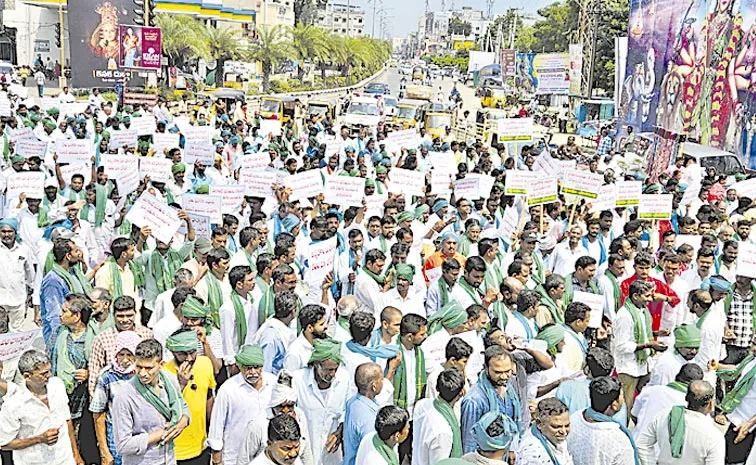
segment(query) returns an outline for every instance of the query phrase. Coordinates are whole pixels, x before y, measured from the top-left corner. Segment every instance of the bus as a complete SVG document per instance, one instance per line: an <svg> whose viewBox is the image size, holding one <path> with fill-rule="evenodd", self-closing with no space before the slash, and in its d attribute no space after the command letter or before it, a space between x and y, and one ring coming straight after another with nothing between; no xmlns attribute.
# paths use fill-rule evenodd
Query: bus
<svg viewBox="0 0 756 465"><path fill-rule="evenodd" d="M482 86L491 85L495 86L499 86L503 85L502 72L502 68L500 64L492 64L484 66L480 69L479 74L479 81Z"/></svg>

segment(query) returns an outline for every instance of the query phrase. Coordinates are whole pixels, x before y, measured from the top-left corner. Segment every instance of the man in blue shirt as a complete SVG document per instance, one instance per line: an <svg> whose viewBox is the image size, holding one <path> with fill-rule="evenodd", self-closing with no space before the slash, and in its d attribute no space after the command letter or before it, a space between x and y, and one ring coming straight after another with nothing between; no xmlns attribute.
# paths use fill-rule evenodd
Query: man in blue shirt
<svg viewBox="0 0 756 465"><path fill-rule="evenodd" d="M513 385L509 383L510 379L514 380L515 370L515 363L510 353L500 346L492 346L485 350L485 365L477 383L467 392L461 403L461 424L463 449L464 453L474 452L477 448L476 441L471 428L478 422L483 415L489 412L500 413L509 417L518 425L518 430L522 431L522 407Z"/></svg>
<svg viewBox="0 0 756 465"><path fill-rule="evenodd" d="M381 392L383 383L383 371L377 363L365 363L358 366L355 373L355 383L359 392L347 401L343 432L344 446L344 465L354 465L359 445L362 439L369 433L374 431L375 418L380 407L374 398Z"/></svg>

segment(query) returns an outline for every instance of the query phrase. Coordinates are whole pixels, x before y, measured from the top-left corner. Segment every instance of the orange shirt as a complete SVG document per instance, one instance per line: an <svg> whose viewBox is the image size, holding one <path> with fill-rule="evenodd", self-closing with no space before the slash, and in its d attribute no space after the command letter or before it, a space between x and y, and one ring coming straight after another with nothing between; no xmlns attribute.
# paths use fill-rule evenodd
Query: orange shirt
<svg viewBox="0 0 756 465"><path fill-rule="evenodd" d="M424 269L424 274L426 281L428 281L427 275L425 275L425 271L440 267L447 258L455 258L459 263L461 268L464 269L466 257L458 252L457 252L451 257L446 256L442 251L437 251L428 257L428 258L425 262L423 269Z"/></svg>

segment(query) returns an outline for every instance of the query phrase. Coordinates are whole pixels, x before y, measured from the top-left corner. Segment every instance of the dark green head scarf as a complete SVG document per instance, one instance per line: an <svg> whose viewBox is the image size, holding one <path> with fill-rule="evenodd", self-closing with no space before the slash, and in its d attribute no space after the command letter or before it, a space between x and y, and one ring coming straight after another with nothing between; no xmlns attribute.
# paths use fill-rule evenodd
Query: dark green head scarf
<svg viewBox="0 0 756 465"><path fill-rule="evenodd" d="M401 277L407 280L411 284L413 284L413 279L415 272L415 266L403 263L395 265L396 276Z"/></svg>
<svg viewBox="0 0 756 465"><path fill-rule="evenodd" d="M244 345L234 357L238 366L251 366L260 367L264 366L264 354L262 348L257 345Z"/></svg>
<svg viewBox="0 0 756 465"><path fill-rule="evenodd" d="M341 354L341 342L329 338L327 339L316 339L313 344L314 349L309 360L309 363L327 360L333 360L340 364L343 364L343 360Z"/></svg>
<svg viewBox="0 0 756 465"><path fill-rule="evenodd" d="M675 342L674 344L675 348L699 348L701 341L701 330L694 325L682 325L675 329L674 334Z"/></svg>
<svg viewBox="0 0 756 465"><path fill-rule="evenodd" d="M443 327L448 329L452 329L461 326L467 319L467 311L455 300L451 300L431 316L428 321L428 335L435 333Z"/></svg>
<svg viewBox="0 0 756 465"><path fill-rule="evenodd" d="M183 317L190 318L206 318L210 312L210 308L200 303L195 297L190 295L186 299L182 307L181 313Z"/></svg>
<svg viewBox="0 0 756 465"><path fill-rule="evenodd" d="M166 349L172 352L190 352L197 351L199 343L199 340L194 330L187 330L170 336L166 341Z"/></svg>

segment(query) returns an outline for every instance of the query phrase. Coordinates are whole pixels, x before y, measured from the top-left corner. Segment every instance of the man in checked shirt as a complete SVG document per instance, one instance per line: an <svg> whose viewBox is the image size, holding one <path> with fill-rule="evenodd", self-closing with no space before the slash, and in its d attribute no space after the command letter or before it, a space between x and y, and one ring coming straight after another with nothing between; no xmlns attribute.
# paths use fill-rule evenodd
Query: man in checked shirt
<svg viewBox="0 0 756 465"><path fill-rule="evenodd" d="M754 280L748 277L737 275L732 293L725 297L725 312L727 316L727 328L724 336L727 355L723 363L737 365L748 355L753 331L754 287Z"/></svg>

